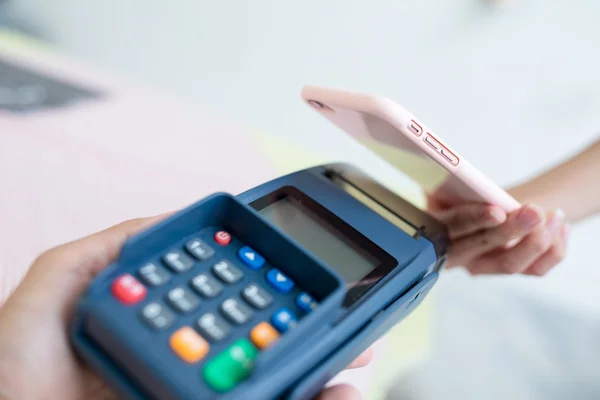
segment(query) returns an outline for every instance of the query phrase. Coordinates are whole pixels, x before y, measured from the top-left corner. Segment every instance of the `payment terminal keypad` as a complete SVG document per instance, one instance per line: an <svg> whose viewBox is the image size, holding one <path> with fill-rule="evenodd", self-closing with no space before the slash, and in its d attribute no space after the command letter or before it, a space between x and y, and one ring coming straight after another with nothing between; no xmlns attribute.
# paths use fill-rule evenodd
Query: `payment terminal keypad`
<svg viewBox="0 0 600 400"><path fill-rule="evenodd" d="M253 248L225 230L214 228L207 228L163 252L154 259L139 266L135 273L121 275L112 282L112 295L125 307L137 308L136 314L144 327L157 335L157 346L167 346L184 368L193 368L197 373L197 377L216 393L230 391L249 376L257 357L298 324L301 319L317 307L317 303L311 295L300 287L286 274L285 265L274 266Z"/></svg>

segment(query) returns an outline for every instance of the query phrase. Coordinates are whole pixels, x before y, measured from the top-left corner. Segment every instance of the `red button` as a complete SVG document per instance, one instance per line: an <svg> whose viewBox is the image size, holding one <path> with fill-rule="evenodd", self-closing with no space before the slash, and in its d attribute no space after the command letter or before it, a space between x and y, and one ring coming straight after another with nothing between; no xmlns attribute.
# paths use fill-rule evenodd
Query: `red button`
<svg viewBox="0 0 600 400"><path fill-rule="evenodd" d="M132 305L141 301L145 298L147 291L143 285L130 274L124 274L115 280L112 285L112 293L118 300L127 305Z"/></svg>
<svg viewBox="0 0 600 400"><path fill-rule="evenodd" d="M214 235L214 240L219 244L223 246L224 246L228 245L231 241L231 235L228 233L224 231L219 231Z"/></svg>

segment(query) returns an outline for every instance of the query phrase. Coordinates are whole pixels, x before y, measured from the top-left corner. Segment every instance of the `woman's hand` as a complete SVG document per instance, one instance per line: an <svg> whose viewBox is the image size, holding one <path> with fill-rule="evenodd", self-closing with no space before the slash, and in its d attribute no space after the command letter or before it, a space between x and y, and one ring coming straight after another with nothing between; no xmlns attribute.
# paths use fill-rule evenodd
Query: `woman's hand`
<svg viewBox="0 0 600 400"><path fill-rule="evenodd" d="M132 235L158 221L161 217L129 221L82 239L55 248L41 255L34 263L20 285L0 310L0 400L40 399L60 400L81 399L113 399L113 394L94 373L78 361L69 343L68 328L75 302L95 276L106 266L116 259L124 242ZM357 399L357 392L352 388L347 386L331 387L321 394L321 400L336 400ZM370 353L366 352L350 367L360 367L370 362Z"/></svg>
<svg viewBox="0 0 600 400"><path fill-rule="evenodd" d="M559 210L546 211L535 205L526 205L508 215L499 207L481 204L447 205L442 209L437 207L435 196L430 199L430 212L448 226L451 244L447 267L464 266L472 275L485 274L514 274L518 273L540 276L544 275L564 258L567 246L569 227L565 224L564 214Z"/></svg>

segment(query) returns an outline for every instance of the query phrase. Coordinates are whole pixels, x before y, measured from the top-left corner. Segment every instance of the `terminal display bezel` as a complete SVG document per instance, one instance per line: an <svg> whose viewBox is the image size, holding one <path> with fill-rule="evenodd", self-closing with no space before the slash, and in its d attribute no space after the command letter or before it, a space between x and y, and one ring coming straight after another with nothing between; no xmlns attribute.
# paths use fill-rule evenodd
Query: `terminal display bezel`
<svg viewBox="0 0 600 400"><path fill-rule="evenodd" d="M291 186L284 186L248 204L260 213L265 208L281 200L288 198L315 215L323 229L327 229L336 232L339 239L344 240L358 252L365 254L376 261L374 268L365 276L354 282L347 282L347 293L343 304L346 309L350 307L398 265L396 259L332 212L295 187ZM329 265L344 277L344 273L340 270L344 266L334 265ZM311 248L306 249L312 252Z"/></svg>

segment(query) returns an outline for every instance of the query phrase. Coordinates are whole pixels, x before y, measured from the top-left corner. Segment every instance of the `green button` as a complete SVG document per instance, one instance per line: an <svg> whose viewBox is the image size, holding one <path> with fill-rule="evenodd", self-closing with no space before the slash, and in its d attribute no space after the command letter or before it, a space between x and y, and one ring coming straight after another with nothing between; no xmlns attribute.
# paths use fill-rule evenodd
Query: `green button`
<svg viewBox="0 0 600 400"><path fill-rule="evenodd" d="M207 384L214 390L218 392L225 392L232 389L240 382L248 377L254 365L254 361L259 352L256 348L249 340L244 338L237 341L206 364L203 370L203 377Z"/></svg>

